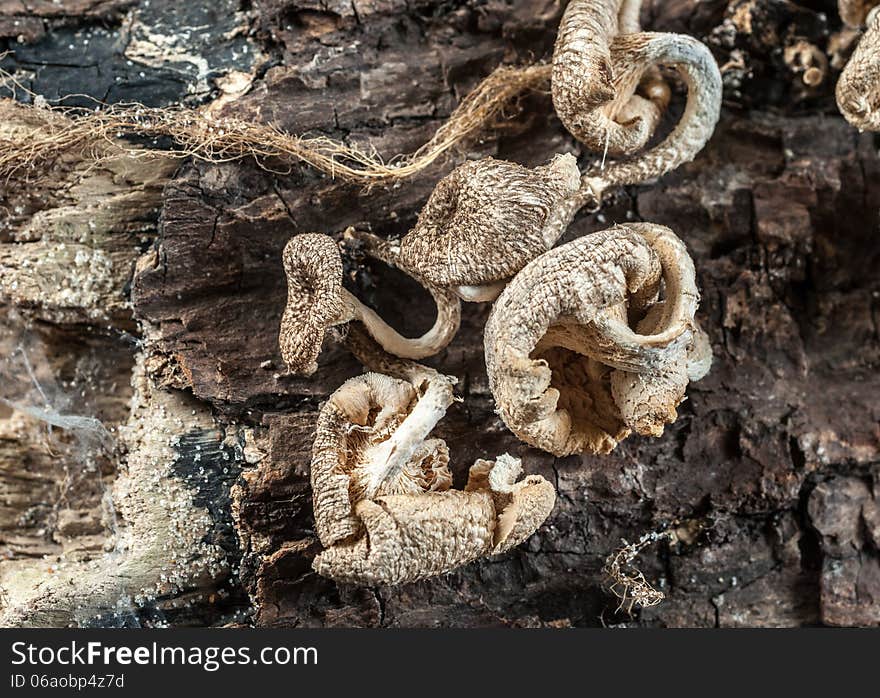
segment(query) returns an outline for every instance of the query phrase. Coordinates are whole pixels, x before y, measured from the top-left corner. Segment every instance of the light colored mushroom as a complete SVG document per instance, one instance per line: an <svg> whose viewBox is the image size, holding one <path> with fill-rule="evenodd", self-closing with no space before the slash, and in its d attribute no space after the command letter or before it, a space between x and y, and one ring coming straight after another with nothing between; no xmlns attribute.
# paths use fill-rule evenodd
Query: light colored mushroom
<svg viewBox="0 0 880 698"><path fill-rule="evenodd" d="M557 155L547 165L531 168L489 157L461 165L439 182L423 208L413 229L399 241L382 239L368 233L352 231L351 236L365 244L369 253L436 287L450 290L464 301L493 301L508 280L530 261L553 246L568 226L570 215L557 215L560 210L574 213L567 201L578 192L580 175L575 158L570 155Z"/></svg>
<svg viewBox="0 0 880 698"><path fill-rule="evenodd" d="M858 27L864 24L871 10L880 4L879 0L838 0L838 11L842 20L847 26Z"/></svg>
<svg viewBox="0 0 880 698"><path fill-rule="evenodd" d="M576 453L607 453L632 431L659 436L665 424L674 420L689 380L699 380L712 362L708 341L693 319L699 301L693 265L682 242L667 227L637 222L589 235L545 253L525 267L502 293L491 312L485 331L486 363L490 386L503 421L521 440L560 456Z"/></svg>
<svg viewBox="0 0 880 698"><path fill-rule="evenodd" d="M827 56L816 46L802 39L798 40L786 47L783 53L784 60L794 75L799 76L804 85L808 88L815 88L824 82L828 74L829 64Z"/></svg>
<svg viewBox="0 0 880 698"><path fill-rule="evenodd" d="M282 256L288 287L288 296L280 327L279 343L283 359L293 373L313 373L325 335L330 327L356 320L360 321L383 348L397 356L416 359L435 354L448 344L457 331L460 320L460 301L451 291L427 285L436 303L437 317L431 329L419 338L403 337L372 310L363 304L343 286L343 265L340 251L334 240L326 235L311 233L294 236L286 245Z"/></svg>
<svg viewBox="0 0 880 698"><path fill-rule="evenodd" d="M617 36L640 32L639 15L642 0L573 0L567 7L560 24L553 58L552 81L552 96L557 113L568 130L593 150L616 156L632 154L644 147L652 135L669 100L669 89L655 70L650 71L643 84L642 75L621 73L613 63L611 47ZM643 94L636 94L641 86Z"/></svg>
<svg viewBox="0 0 880 698"><path fill-rule="evenodd" d="M349 380L334 392L319 414L312 454L311 476L316 527L322 545L329 546L361 532L362 528L353 506L362 499L374 499L379 495L406 494L446 490L452 485L448 451L443 440L426 438L453 401L453 378L423 368L411 372L409 381L375 373L368 373Z"/></svg>
<svg viewBox="0 0 880 698"><path fill-rule="evenodd" d="M839 109L846 119L854 126L861 130L880 131L880 4L867 13L866 29L842 73L836 86L836 96ZM840 3L843 10L844 3Z"/></svg>
<svg viewBox="0 0 880 698"><path fill-rule="evenodd" d="M495 462L479 460L471 467L469 481L465 490L389 495L356 501L353 514L363 527L363 534L338 543L320 553L312 565L319 574L341 582L361 585L406 583L449 572L458 567L485 556L502 553L525 541L548 518L555 502L555 489L542 476L530 475L516 483L521 470L520 460L503 453Z"/></svg>
<svg viewBox="0 0 880 698"><path fill-rule="evenodd" d="M694 158L711 136L720 114L722 87L720 72L708 48L692 37L670 33L637 32L639 0L572 0L563 15L554 52L551 85L554 105L563 123L570 132L594 151L624 158L606 166L604 159L599 167L585 174L582 181L582 197L598 199L606 188L636 183L657 177ZM662 142L645 152L638 153L648 143L668 102L669 90L657 72L657 65L667 65L676 69L687 85L688 95L685 111L675 128ZM640 86L645 97L636 93Z"/></svg>

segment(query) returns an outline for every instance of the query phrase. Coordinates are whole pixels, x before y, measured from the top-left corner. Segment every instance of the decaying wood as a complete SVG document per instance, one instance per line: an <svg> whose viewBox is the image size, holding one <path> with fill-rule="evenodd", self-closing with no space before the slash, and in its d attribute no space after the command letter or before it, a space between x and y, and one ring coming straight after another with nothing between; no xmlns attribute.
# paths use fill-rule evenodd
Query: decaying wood
<svg viewBox="0 0 880 698"><path fill-rule="evenodd" d="M453 404L433 434L447 442L455 489L465 486L467 464L508 452L557 487L557 502L546 524L521 547L431 579L392 588L340 585L311 571L318 546L310 498L309 461L319 406L362 368L343 346L327 343L312 377L288 375L276 343L287 290L280 253L293 234L318 231L338 237L349 225L384 236L405 235L440 178L466 158L488 155L534 168L556 153L573 153L583 171L596 163L554 118L549 94L523 100L517 119L405 183L364 191L301 167L273 173L250 162L177 164L177 170L81 170L71 161L42 183L0 182L2 326L14 348L36 333L49 350L28 355L58 414L100 418L110 430L129 421L128 380L138 350L159 399L181 401L180 388L191 392L201 430L182 461L207 480L199 490L175 474L161 478L211 542L188 540L207 565L172 589L140 577L145 592L126 588L125 622L220 623L239 611L260 626L622 625L699 626L877 625L880 621L880 544L877 531L880 437L878 430L880 161L874 134L858 133L837 111L833 87L850 50L839 17L812 4L769 0L645 0L640 24L648 30L682 32L708 43L723 73L725 105L715 135L696 160L659 179L613 193L598 212L581 212L563 241L622 222L644 220L670 227L687 244L703 295L697 318L711 340L714 363L658 439L632 436L607 456L555 457L522 444L497 417L485 370L482 340L489 304L464 304L460 332L429 364L456 379L463 402ZM18 3L0 3L0 35L16 52L1 63L29 88L51 101L68 92L161 105L213 103L210 113L275 124L292 133L316 133L374 148L385 157L418 149L469 89L500 63L551 57L562 6L551 2L296 2L261 0L244 13L230 0L216 29L197 30L188 52L182 31L204 25L204 8L155 0L147 7L81 1L60 14L43 7L14 34ZM94 471L65 500L63 479L80 452L76 432L0 406L1 586L25 567L39 584L15 584L10 599L38 598L56 570L79 564L98 569L113 538ZM344 285L405 336L420 336L434 323L434 303L418 283L376 261L354 256L344 271ZM43 244L42 268L58 279L82 280L72 269L47 267L62 242L114 259L94 295L65 302L57 284L14 292L4 285L34 244ZM630 616L603 587L603 562L621 543L674 524L678 533L641 552L638 568L666 599ZM133 216L114 219L92 237L75 243L57 217L81 222L88 206L114 211L128 199ZM806 84L793 48L806 44L829 56L829 73L815 85ZM131 475L125 452L102 458L95 468L114 497ZM44 407L19 359L1 369L17 381L11 401ZM65 602L51 622L118 623L87 604ZM119 531L133 533L149 521L150 508L133 498L120 516ZM672 128L685 104L684 91L671 73L672 102L657 128L658 139ZM147 47L173 22L173 61L166 63ZM216 86L232 70L249 76L244 94L223 93ZM20 603L1 598L2 610L27 623ZM139 37L131 58L123 52L130 31ZM70 380L98 376L94 389Z"/></svg>

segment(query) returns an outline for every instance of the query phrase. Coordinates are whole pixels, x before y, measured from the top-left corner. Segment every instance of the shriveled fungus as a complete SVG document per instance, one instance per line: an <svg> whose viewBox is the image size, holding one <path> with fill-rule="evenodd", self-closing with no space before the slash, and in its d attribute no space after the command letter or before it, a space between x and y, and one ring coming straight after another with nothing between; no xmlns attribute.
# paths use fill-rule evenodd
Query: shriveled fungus
<svg viewBox="0 0 880 698"><path fill-rule="evenodd" d="M589 235L550 251L527 265L497 299L485 330L486 362L490 385L503 420L517 436L528 443L560 456L576 453L607 453L633 430L644 435L661 435L665 424L673 421L689 380L698 380L707 372L712 359L708 341L693 319L699 300L693 265L682 242L667 228L655 224L634 223Z"/></svg>
<svg viewBox="0 0 880 698"><path fill-rule="evenodd" d="M371 309L363 304L342 285L343 267L340 251L334 240L326 235L311 233L294 236L286 245L283 254L283 261L288 287L287 304L281 320L279 343L283 359L293 373L313 373L326 332L330 327L356 320L362 322L373 337L388 351L398 356L416 359L435 354L450 341L458 329L460 318L460 301L451 292L428 285L437 306L437 317L431 329L419 338L405 338L385 322Z"/></svg>
<svg viewBox="0 0 880 698"><path fill-rule="evenodd" d="M420 214L416 225L400 242L399 262L403 268L410 269L437 286L456 288L460 296L467 300L475 296L473 287L490 287L511 277L530 261L552 247L564 231L566 225L552 215L579 188L579 172L575 158L569 154L553 157L548 165L531 169L509 162L486 158L461 165L438 183Z"/></svg>
<svg viewBox="0 0 880 698"><path fill-rule="evenodd" d="M570 155L557 155L547 165L531 168L489 157L461 165L439 182L420 213L416 225L400 241L386 240L364 232L352 231L351 236L365 244L369 253L438 288L446 289L466 301L493 301L508 280L530 261L553 246L565 230L575 209L568 203L579 191L579 172L575 158Z"/></svg>
<svg viewBox="0 0 880 698"><path fill-rule="evenodd" d="M349 380L336 390L320 412L312 455L311 476L317 532L323 545L330 546L360 532L362 528L353 509L354 503L382 495L444 491L452 485L448 451L443 440L426 438L453 400L453 379L425 368L421 372L413 371L408 381L376 373L368 373Z"/></svg>
<svg viewBox="0 0 880 698"><path fill-rule="evenodd" d="M503 552L527 539L548 516L556 499L553 486L537 475L515 482L522 469L519 460L503 454L495 463L480 460L471 468L469 484L464 491L453 491L446 442L428 436L453 400L454 379L413 362L390 357L365 333L354 328L345 343L370 368L391 371L395 377L373 372L349 380L333 394L320 412L312 454L311 475L316 531L325 551L316 558L313 566L321 574L340 581L362 584L397 584L439 574L486 555Z"/></svg>
<svg viewBox="0 0 880 698"><path fill-rule="evenodd" d="M854 126L861 130L880 131L880 5L876 5L867 15L865 31L839 79L836 90L836 96L839 109L846 119ZM846 16L856 21L854 7ZM853 4L841 2L841 15L844 16L844 6ZM865 11L865 3L861 3L860 7Z"/></svg>
<svg viewBox="0 0 880 698"><path fill-rule="evenodd" d="M637 0L572 0L563 15L554 52L551 84L555 109L566 128L593 151L624 158L607 166L603 165L583 175L583 195L597 198L609 187L636 183L657 177L694 158L710 138L720 114L722 86L720 72L708 48L694 38L681 34L640 32L638 24L638 13L641 3ZM660 143L646 152L636 155L649 141L669 100L669 90L657 71L657 65L669 65L678 71L688 88L687 108L672 133Z"/></svg>
<svg viewBox="0 0 880 698"><path fill-rule="evenodd" d="M520 460L503 453L494 462L479 460L471 467L468 483L464 491L454 490L416 494L383 495L374 499L361 499L353 504L354 516L363 527L363 534L337 543L316 556L313 566L318 573L340 582L359 584L401 584L445 573L484 556L502 553L525 541L548 518L555 502L555 489L542 476L530 475L516 483L521 470Z"/></svg>

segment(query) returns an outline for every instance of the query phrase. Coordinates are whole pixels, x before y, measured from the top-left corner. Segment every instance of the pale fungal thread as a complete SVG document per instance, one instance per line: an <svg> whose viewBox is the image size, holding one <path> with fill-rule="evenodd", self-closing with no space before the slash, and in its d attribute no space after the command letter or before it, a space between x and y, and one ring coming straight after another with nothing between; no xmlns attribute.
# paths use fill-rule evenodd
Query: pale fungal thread
<svg viewBox="0 0 880 698"><path fill-rule="evenodd" d="M267 170L274 160L286 165L302 162L334 178L363 184L392 183L420 173L494 122L501 120L505 108L522 95L545 87L550 73L547 65L520 67L502 66L496 69L470 92L429 140L411 154L394 156L385 161L375 153L326 137L304 137L284 132L272 124L257 123L232 117L215 118L208 113L186 108L153 108L137 103L102 104L97 102L93 111L49 106L43 98L28 90L7 73L0 69L0 84L34 98L34 106L21 109L39 109L45 118L46 128L38 132L18 134L16 140L0 139L0 182L14 175L30 178L49 165L61 153L78 147L95 160L122 154L138 158L163 157L190 158L212 162L226 162L250 157ZM124 136L171 139L175 145L171 148L133 149L119 139Z"/></svg>
<svg viewBox="0 0 880 698"><path fill-rule="evenodd" d="M539 256L519 273L496 301L485 329L486 368L501 419L521 440L558 456L580 453L608 453L632 431L658 437L666 424L673 421L689 381L701 378L710 369L711 351L708 340L694 318L699 299L692 262L682 242L667 227L634 222L580 238Z"/></svg>
<svg viewBox="0 0 880 698"><path fill-rule="evenodd" d="M866 22L866 28L838 81L836 89L836 97L839 109L849 123L861 130L880 131L880 6L876 2L864 3L857 3L858 7L853 7L854 3L845 3L841 0L840 6L841 14L845 21L856 23Z"/></svg>

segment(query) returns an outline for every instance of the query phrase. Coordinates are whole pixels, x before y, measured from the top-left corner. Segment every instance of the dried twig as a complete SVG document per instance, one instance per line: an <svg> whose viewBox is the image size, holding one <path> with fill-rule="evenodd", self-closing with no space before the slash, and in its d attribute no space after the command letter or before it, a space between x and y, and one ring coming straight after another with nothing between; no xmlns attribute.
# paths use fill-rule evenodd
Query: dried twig
<svg viewBox="0 0 880 698"><path fill-rule="evenodd" d="M646 579L643 573L634 566L633 562L643 548L664 539L673 540L675 535L673 528L660 532L655 531L644 534L636 543L629 543L622 538L623 547L617 549L607 557L603 570L609 584L607 590L621 600L615 612L625 608L630 615L634 607L644 608L658 605L665 597L664 593L654 588Z"/></svg>

